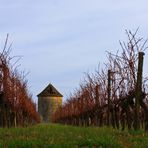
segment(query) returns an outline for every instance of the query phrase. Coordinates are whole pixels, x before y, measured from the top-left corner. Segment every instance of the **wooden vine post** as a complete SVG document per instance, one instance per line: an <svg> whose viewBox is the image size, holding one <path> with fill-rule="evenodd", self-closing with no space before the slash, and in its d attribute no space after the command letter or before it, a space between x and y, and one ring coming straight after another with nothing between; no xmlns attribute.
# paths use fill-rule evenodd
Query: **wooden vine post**
<svg viewBox="0 0 148 148"><path fill-rule="evenodd" d="M108 99L108 103L107 116L107 124L109 127L110 123L110 104L111 90L111 70L108 70L108 88L107 89L108 93L106 94L108 94L108 98L106 99Z"/></svg>
<svg viewBox="0 0 148 148"><path fill-rule="evenodd" d="M138 67L137 80L136 87L135 102L135 114L134 129L136 130L140 129L140 121L139 117L140 107L140 102L142 98L141 99L142 91L142 78L143 66L143 62L144 52L139 52L138 59L139 59L138 63Z"/></svg>

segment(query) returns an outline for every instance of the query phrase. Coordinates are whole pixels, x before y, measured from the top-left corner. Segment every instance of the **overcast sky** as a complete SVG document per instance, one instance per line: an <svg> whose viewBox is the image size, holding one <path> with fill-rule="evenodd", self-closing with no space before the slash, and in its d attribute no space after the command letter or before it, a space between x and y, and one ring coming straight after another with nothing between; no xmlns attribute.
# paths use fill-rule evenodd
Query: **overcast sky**
<svg viewBox="0 0 148 148"><path fill-rule="evenodd" d="M98 66L99 62L103 64L106 60L106 50L114 52L119 49L119 40L126 40L125 29L129 29L135 31L140 26L139 35L147 39L148 37L148 0L72 0L0 0L0 47L2 48L4 43L3 43L7 33L11 34L8 41L13 42L11 55L22 55L23 57L20 62L22 71L23 70L29 71L27 78L29 82L29 88L33 95L35 101L37 99L36 95L45 88L48 83L52 83L63 94L65 98L74 88L78 87L80 81L84 76L84 72L93 72Z"/></svg>

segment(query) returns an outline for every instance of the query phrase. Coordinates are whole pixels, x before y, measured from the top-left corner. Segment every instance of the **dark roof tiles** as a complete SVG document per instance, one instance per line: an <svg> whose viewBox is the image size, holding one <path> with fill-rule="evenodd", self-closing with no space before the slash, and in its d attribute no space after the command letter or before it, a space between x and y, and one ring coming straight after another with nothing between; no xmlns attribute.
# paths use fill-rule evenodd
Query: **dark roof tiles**
<svg viewBox="0 0 148 148"><path fill-rule="evenodd" d="M50 97L48 96L53 97L63 97L63 95L59 92L58 91L52 84L49 84L42 92L37 95L39 97Z"/></svg>

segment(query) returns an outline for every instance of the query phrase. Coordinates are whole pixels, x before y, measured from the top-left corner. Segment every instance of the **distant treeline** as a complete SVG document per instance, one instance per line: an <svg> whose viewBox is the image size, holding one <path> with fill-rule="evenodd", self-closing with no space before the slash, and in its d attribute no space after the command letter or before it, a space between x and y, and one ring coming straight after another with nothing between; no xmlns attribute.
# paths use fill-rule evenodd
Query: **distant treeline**
<svg viewBox="0 0 148 148"><path fill-rule="evenodd" d="M141 38L137 38L137 29L135 33L125 30L128 38L128 43L120 42L121 48L123 50L113 53L107 52L108 58L108 63L105 64L105 68L96 70L96 72L92 74L86 74L84 81L80 85L79 89L76 90L67 100L62 107L57 110L53 116L53 122L55 122L80 126L92 126L90 125L99 126L104 126L102 125L112 126L115 128L121 128L124 130L126 126L129 129L136 129L142 128L148 131L148 96L147 77L142 77L143 71L143 67L144 53L146 49L146 42Z"/></svg>
<svg viewBox="0 0 148 148"><path fill-rule="evenodd" d="M1 52L0 55L0 127L23 126L27 126L25 125L36 123L40 121L39 115L36 111L36 106L34 102L33 104L32 97L29 93L27 87L27 81L25 77L26 77L24 72L20 73L17 69L17 59L14 64L10 64L11 60L15 57L12 58L10 57L11 45L8 48L8 34L7 36L4 47Z"/></svg>

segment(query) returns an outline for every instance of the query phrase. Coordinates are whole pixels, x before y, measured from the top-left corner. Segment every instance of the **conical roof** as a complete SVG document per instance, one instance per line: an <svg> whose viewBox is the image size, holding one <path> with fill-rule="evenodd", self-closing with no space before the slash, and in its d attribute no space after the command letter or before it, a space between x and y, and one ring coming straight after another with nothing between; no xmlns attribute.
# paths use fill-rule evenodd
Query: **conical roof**
<svg viewBox="0 0 148 148"><path fill-rule="evenodd" d="M49 84L42 92L37 95L39 97L63 97L63 95L51 84Z"/></svg>

